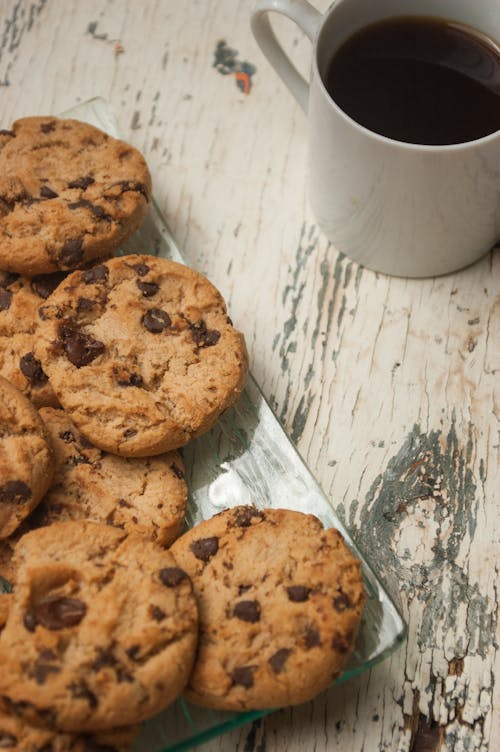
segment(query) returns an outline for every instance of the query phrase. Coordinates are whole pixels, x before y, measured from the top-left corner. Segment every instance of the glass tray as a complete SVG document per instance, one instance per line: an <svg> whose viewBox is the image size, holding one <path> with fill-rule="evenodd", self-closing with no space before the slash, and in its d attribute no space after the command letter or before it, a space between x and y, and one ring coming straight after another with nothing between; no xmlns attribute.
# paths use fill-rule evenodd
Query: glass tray
<svg viewBox="0 0 500 752"><path fill-rule="evenodd" d="M342 533L347 543L362 562L367 601L357 643L347 669L335 684L339 684L367 670L385 658L401 644L405 636L405 625L397 609L363 555L357 547L285 433L251 375L248 384L237 405L223 416L214 428L202 437L190 443L183 451L190 494L188 505L187 524L191 526L225 508L241 504L254 503L258 508L283 507L315 514L326 527L337 527ZM205 710L191 705L181 698L153 719L144 723L134 747L134 752L170 752L189 749L273 711L268 710L237 713ZM123 252L150 253L184 263L182 255L157 205L153 202L152 210L141 228L123 248ZM62 114L86 121L114 135L120 134L109 104L97 97Z"/></svg>

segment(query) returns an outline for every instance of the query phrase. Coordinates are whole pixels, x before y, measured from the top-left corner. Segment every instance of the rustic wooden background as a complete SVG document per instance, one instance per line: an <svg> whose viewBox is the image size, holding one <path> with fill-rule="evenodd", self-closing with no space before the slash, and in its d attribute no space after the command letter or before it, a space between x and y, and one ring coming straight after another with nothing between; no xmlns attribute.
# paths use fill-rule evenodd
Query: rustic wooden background
<svg viewBox="0 0 500 752"><path fill-rule="evenodd" d="M407 752L495 750L500 748L497 611L498 547L500 309L500 254L498 249L465 271L437 279L418 281L390 278L362 269L337 253L318 232L308 205L305 176L306 124L303 114L265 61L249 31L250 1L238 0L0 0L0 69L1 127L8 128L14 118L30 114L56 114L93 96L104 96L113 106L125 137L145 153L152 171L156 195L190 264L208 274L226 296L234 323L246 333L253 373L334 506L385 579L409 623L409 637L402 650L374 670L300 708L284 710L208 744L206 750L277 751ZM241 91L234 76L221 74L213 65L216 46L223 39L239 60L256 67L248 95ZM290 22L275 24L302 70L307 71L311 47Z"/></svg>

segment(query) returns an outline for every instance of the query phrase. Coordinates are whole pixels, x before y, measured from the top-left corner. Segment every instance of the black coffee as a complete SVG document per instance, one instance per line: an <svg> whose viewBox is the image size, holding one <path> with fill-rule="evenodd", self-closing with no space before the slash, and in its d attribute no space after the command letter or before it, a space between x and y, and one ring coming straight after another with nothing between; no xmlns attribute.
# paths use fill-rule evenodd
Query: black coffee
<svg viewBox="0 0 500 752"><path fill-rule="evenodd" d="M467 142L490 134L500 129L500 53L494 43L472 28L442 19L409 16L389 19L369 25L352 36L334 55L327 69L324 81L330 96L351 118L371 130L395 140L419 144L437 145Z"/></svg>

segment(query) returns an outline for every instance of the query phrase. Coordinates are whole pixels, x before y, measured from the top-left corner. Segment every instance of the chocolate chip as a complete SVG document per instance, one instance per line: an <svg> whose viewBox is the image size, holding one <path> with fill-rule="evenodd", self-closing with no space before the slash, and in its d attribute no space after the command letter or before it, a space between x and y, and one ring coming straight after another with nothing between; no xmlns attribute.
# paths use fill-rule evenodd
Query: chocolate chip
<svg viewBox="0 0 500 752"><path fill-rule="evenodd" d="M155 295L159 290L159 284L152 282L144 282L140 280L136 280L136 284L139 289L144 297L151 297Z"/></svg>
<svg viewBox="0 0 500 752"><path fill-rule="evenodd" d="M21 504L26 503L32 496L32 491L26 483L20 480L12 480L14 481L9 481L0 487L0 503Z"/></svg>
<svg viewBox="0 0 500 752"><path fill-rule="evenodd" d="M118 662L116 658L111 649L107 648L98 648L97 650L98 654L91 665L92 670L97 671L104 667L114 667Z"/></svg>
<svg viewBox="0 0 500 752"><path fill-rule="evenodd" d="M0 290L0 311L8 310L11 304L12 298L12 292L5 290Z"/></svg>
<svg viewBox="0 0 500 752"><path fill-rule="evenodd" d="M254 507L250 506L246 506L237 508L234 512L233 518L234 524L240 527L249 527L252 523L253 518L264 519L265 517L264 513Z"/></svg>
<svg viewBox="0 0 500 752"><path fill-rule="evenodd" d="M203 339L203 342L201 346L205 347L214 346L219 340L221 335L219 331L215 330L208 330L206 334Z"/></svg>
<svg viewBox="0 0 500 752"><path fill-rule="evenodd" d="M137 181L127 180L122 180L115 183L111 186L118 185L122 188L121 194L127 191L132 191L141 193L148 202L149 199L146 187L143 183Z"/></svg>
<svg viewBox="0 0 500 752"><path fill-rule="evenodd" d="M90 201L86 199L79 199L79 200L67 204L68 208L71 210L75 210L81 208L90 208L92 205Z"/></svg>
<svg viewBox="0 0 500 752"><path fill-rule="evenodd" d="M241 601L235 604L233 615L243 621L254 623L260 621L260 604L256 601L246 600L248 601Z"/></svg>
<svg viewBox="0 0 500 752"><path fill-rule="evenodd" d="M140 649L141 651L140 645L137 645L137 644L132 646L125 651L127 655L131 660L136 661L139 659Z"/></svg>
<svg viewBox="0 0 500 752"><path fill-rule="evenodd" d="M33 607L34 613L37 623L50 630L59 630L79 624L85 615L87 610L86 604L80 600L72 597L53 595L55 596L48 596Z"/></svg>
<svg viewBox="0 0 500 752"><path fill-rule="evenodd" d="M102 354L105 350L105 345L87 334L67 325L61 325L59 328L59 333L64 351L69 361L78 368L87 365Z"/></svg>
<svg viewBox="0 0 500 752"><path fill-rule="evenodd" d="M25 612L23 619L23 623L26 629L31 632L34 632L37 625L37 621L34 613L30 610Z"/></svg>
<svg viewBox="0 0 500 752"><path fill-rule="evenodd" d="M73 188L85 190L92 184L95 182L94 178L90 176L82 176L68 183L68 188Z"/></svg>
<svg viewBox="0 0 500 752"><path fill-rule="evenodd" d="M5 288L9 287L12 284L20 277L20 274L11 272L2 272L0 275L0 287Z"/></svg>
<svg viewBox="0 0 500 752"><path fill-rule="evenodd" d="M82 276L83 282L87 284L95 283L105 281L109 278L109 270L106 266L102 265L98 265L84 272Z"/></svg>
<svg viewBox="0 0 500 752"><path fill-rule="evenodd" d="M55 130L56 125L55 121L52 121L41 124L40 129L43 133L47 134Z"/></svg>
<svg viewBox="0 0 500 752"><path fill-rule="evenodd" d="M15 135L14 131L7 129L0 129L0 135L7 136L15 137Z"/></svg>
<svg viewBox="0 0 500 752"><path fill-rule="evenodd" d="M14 748L18 749L18 741L17 737L7 732L0 730L0 749ZM5 134L0 130L0 136Z"/></svg>
<svg viewBox="0 0 500 752"><path fill-rule="evenodd" d="M89 209L93 215L97 218L101 220L108 221L108 222L113 221L113 217L105 211L103 207L95 204L90 204Z"/></svg>
<svg viewBox="0 0 500 752"><path fill-rule="evenodd" d="M43 299L47 299L57 287L63 279L67 276L65 272L57 272L52 274L40 274L31 279L31 284L32 290Z"/></svg>
<svg viewBox="0 0 500 752"><path fill-rule="evenodd" d="M83 257L83 238L74 238L67 241L63 244L59 253L59 262L65 266L71 268L77 266L81 261Z"/></svg>
<svg viewBox="0 0 500 752"><path fill-rule="evenodd" d="M195 324L191 324L191 334L194 341L199 348L213 346L220 340L220 332L216 330L208 330L204 321L202 320Z"/></svg>
<svg viewBox="0 0 500 752"><path fill-rule="evenodd" d="M142 323L147 330L152 333L159 333L171 325L171 320L168 314L163 310L156 308L151 308L142 316Z"/></svg>
<svg viewBox="0 0 500 752"><path fill-rule="evenodd" d="M123 434L124 438L130 438L136 435L138 430L130 428L128 429L126 429Z"/></svg>
<svg viewBox="0 0 500 752"><path fill-rule="evenodd" d="M177 567L169 567L159 570L159 576L161 581L164 586L168 587L177 587L187 576L185 572L181 569Z"/></svg>
<svg viewBox="0 0 500 752"><path fill-rule="evenodd" d="M234 684L241 685L246 688L251 688L254 683L253 673L257 667L255 666L242 666L234 669L231 675Z"/></svg>
<svg viewBox="0 0 500 752"><path fill-rule="evenodd" d="M150 267L143 263L137 263L139 264L135 264L131 265L131 269L132 267L140 277L144 276L150 271Z"/></svg>
<svg viewBox="0 0 500 752"><path fill-rule="evenodd" d="M143 387L143 380L141 375L133 372L129 374L124 374L117 378L117 383L119 386L130 387L128 386Z"/></svg>
<svg viewBox="0 0 500 752"><path fill-rule="evenodd" d="M78 683L69 684L67 688L71 691L73 698L78 699L85 699L88 703L91 709L96 709L98 706L98 701L96 696L90 689L84 680L82 680Z"/></svg>
<svg viewBox="0 0 500 752"><path fill-rule="evenodd" d="M52 190L49 186L43 185L40 189L40 194L43 198L52 199L58 197L59 194Z"/></svg>
<svg viewBox="0 0 500 752"><path fill-rule="evenodd" d="M302 602L307 601L310 593L311 589L304 586L298 585L290 586L286 588L289 600L293 602Z"/></svg>
<svg viewBox="0 0 500 752"><path fill-rule="evenodd" d="M331 642L331 648L341 653L347 653L349 650L349 645L342 635L338 632L335 632Z"/></svg>
<svg viewBox="0 0 500 752"><path fill-rule="evenodd" d="M210 538L199 539L190 544L190 548L195 557L202 561L207 562L218 552L219 542L218 537L208 537Z"/></svg>
<svg viewBox="0 0 500 752"><path fill-rule="evenodd" d="M155 605L152 605L150 609L151 615L151 616L155 621L160 622L165 619L166 615L166 614L162 609Z"/></svg>
<svg viewBox="0 0 500 752"><path fill-rule="evenodd" d="M337 596L333 600L333 606L336 611L340 613L344 612L348 608L352 606L351 600L347 595L342 592Z"/></svg>
<svg viewBox="0 0 500 752"><path fill-rule="evenodd" d="M174 463L173 462L170 466L170 467L174 475L179 479L184 479L184 474L180 468Z"/></svg>
<svg viewBox="0 0 500 752"><path fill-rule="evenodd" d="M321 645L320 635L318 629L315 627L308 627L305 634L304 639L306 648L309 649L313 647Z"/></svg>
<svg viewBox="0 0 500 752"><path fill-rule="evenodd" d="M36 663L33 669L33 676L37 684L42 685L46 682L47 677L52 673L60 673L61 670L60 667L49 664L41 663Z"/></svg>
<svg viewBox="0 0 500 752"><path fill-rule="evenodd" d="M284 669L285 664L291 652L291 649L285 648L281 648L268 659L269 664L275 673L281 673Z"/></svg>
<svg viewBox="0 0 500 752"><path fill-rule="evenodd" d="M114 519L116 511L116 509L112 509L108 514L105 519L106 524L111 526L115 526L115 521ZM124 526L116 525L117 527L121 527L123 529Z"/></svg>
<svg viewBox="0 0 500 752"><path fill-rule="evenodd" d="M1 697L2 703L6 708L10 712L15 716L22 717L28 712L32 713L36 716L42 718L46 718L50 724L50 719L53 715L53 712L48 709L41 709L36 707L31 702L24 700L14 701L4 695Z"/></svg>
<svg viewBox="0 0 500 752"><path fill-rule="evenodd" d="M34 355L34 353L30 352L21 357L19 366L21 371L28 381L34 386L39 386L48 382L48 378L42 368L41 363Z"/></svg>
<svg viewBox="0 0 500 752"><path fill-rule="evenodd" d="M77 302L77 312L79 313L90 310L97 304L97 301L82 297L80 297Z"/></svg>
<svg viewBox="0 0 500 752"><path fill-rule="evenodd" d="M71 210L75 210L80 208L84 208L90 211L93 215L99 219L109 221L113 219L101 206L93 204L93 203L86 199L80 199L75 202L68 203L68 208Z"/></svg>

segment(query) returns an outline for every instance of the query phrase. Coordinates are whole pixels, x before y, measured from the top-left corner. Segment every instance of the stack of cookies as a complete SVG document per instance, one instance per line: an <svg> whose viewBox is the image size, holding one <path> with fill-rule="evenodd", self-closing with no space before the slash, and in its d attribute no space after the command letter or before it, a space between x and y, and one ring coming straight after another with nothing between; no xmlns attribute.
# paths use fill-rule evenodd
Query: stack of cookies
<svg viewBox="0 0 500 752"><path fill-rule="evenodd" d="M13 585L13 593L0 595L0 747L25 751L128 750L139 722L156 714L184 691L190 700L206 707L237 710L295 704L313 697L341 673L353 648L364 603L360 566L335 530L325 530L316 518L292 511L235 507L182 534L187 496L180 448L209 429L240 396L248 373L244 337L231 325L222 296L205 277L175 262L146 255L113 256L119 245L137 229L149 208L151 180L143 157L132 147L80 122L50 118L27 118L0 132L0 575Z"/></svg>

